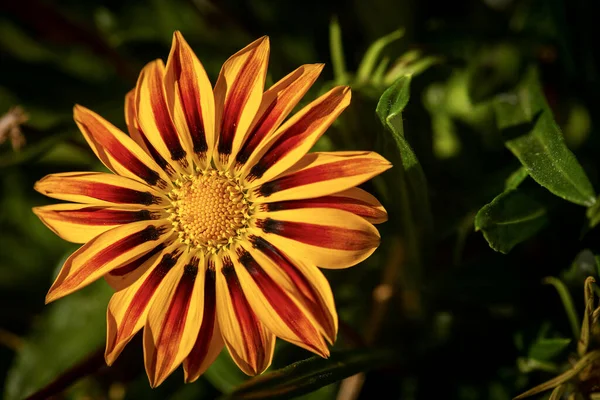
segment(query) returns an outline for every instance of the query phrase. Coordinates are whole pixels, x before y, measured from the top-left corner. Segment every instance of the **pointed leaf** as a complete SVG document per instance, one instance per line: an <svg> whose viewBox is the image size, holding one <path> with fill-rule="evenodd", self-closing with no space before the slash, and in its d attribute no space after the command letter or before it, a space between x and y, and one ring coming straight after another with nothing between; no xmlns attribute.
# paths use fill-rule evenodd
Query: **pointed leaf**
<svg viewBox="0 0 600 400"><path fill-rule="evenodd" d="M522 191L517 189L507 191L499 195L490 203L481 208L475 219L475 229L482 231L491 248L502 253L507 253L516 245L532 237L547 224L548 220L545 206Z"/></svg>
<svg viewBox="0 0 600 400"><path fill-rule="evenodd" d="M506 146L521 162L533 179L554 194L564 199L580 205L591 206L596 202L594 190L585 172L571 151L567 148L560 130L545 99L536 71L533 67L528 72L523 80L518 86L515 92L496 96L494 100L494 107L498 126L504 137Z"/></svg>

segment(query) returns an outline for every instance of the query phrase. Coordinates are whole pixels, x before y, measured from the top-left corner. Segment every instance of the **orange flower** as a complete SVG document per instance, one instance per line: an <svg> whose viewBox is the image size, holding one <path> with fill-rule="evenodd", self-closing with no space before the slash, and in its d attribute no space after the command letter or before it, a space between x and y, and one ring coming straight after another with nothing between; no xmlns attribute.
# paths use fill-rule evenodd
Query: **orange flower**
<svg viewBox="0 0 600 400"><path fill-rule="evenodd" d="M323 65L303 65L263 92L269 53L269 39L263 36L225 61L213 92L205 70L179 32L175 33L166 67L160 59L150 63L142 70L136 88L125 96L125 113L129 136L83 106L75 106L74 119L96 155L114 174L95 172L60 173L46 176L34 186L40 193L72 203L38 207L33 210L46 225L65 240L85 244L68 258L46 297L49 303L104 277L116 290L108 306L106 360L110 366L133 336L142 328L146 370L152 387L157 386L183 362L186 383L198 379L225 346L239 367L248 375L261 374L271 363L276 336L327 358L337 333L337 317L331 290L319 268L347 268L365 259L379 246L380 236L372 224L386 221L387 213L374 197L355 186L392 167L388 161L372 151L306 153L350 102L350 88L337 86L283 122L317 78Z"/></svg>

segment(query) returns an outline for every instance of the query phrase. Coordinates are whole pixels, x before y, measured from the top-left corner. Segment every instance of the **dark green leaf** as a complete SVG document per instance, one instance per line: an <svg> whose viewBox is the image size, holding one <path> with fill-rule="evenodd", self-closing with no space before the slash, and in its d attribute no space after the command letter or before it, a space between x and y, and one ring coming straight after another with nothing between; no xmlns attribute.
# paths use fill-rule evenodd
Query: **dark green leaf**
<svg viewBox="0 0 600 400"><path fill-rule="evenodd" d="M529 175L526 168L524 167L520 167L508 177L505 183L505 190L516 189L527 177Z"/></svg>
<svg viewBox="0 0 600 400"><path fill-rule="evenodd" d="M289 398L310 392L360 372L388 364L393 360L394 352L382 350L361 350L356 351L332 352L329 359L314 357L292 364L286 367L249 380L234 390L226 399L262 399Z"/></svg>
<svg viewBox="0 0 600 400"><path fill-rule="evenodd" d="M496 96L494 102L497 124L501 130L505 139L505 144L521 162L533 179L559 197L580 205L591 206L596 202L594 190L585 172L571 151L567 148L560 129L554 120L551 111L547 104L535 70L531 68L518 86L516 92Z"/></svg>
<svg viewBox="0 0 600 400"><path fill-rule="evenodd" d="M6 400L21 399L41 388L50 382L64 371L80 361L86 355L103 345L106 333L105 324L106 307L112 291L105 282L98 282L67 297L46 308L46 312L34 329L15 359L11 369L8 374L4 395Z"/></svg>
<svg viewBox="0 0 600 400"><path fill-rule="evenodd" d="M506 254L516 245L526 240L534 235L548 223L546 207L519 189L506 191L496 197L493 201L480 209L475 219L475 228L482 231L485 238L493 249Z"/></svg>

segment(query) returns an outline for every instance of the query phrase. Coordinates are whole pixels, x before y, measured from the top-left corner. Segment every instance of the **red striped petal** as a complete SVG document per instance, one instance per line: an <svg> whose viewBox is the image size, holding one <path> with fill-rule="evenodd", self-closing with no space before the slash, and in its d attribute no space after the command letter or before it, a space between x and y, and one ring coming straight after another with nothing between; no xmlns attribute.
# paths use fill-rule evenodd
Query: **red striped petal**
<svg viewBox="0 0 600 400"><path fill-rule="evenodd" d="M324 64L315 64L313 65L305 65L300 67L275 84L268 90L264 93L262 102L256 118L248 135L236 157L237 169L246 163L252 154L263 141L270 136L297 104L318 77L323 68Z"/></svg>
<svg viewBox="0 0 600 400"><path fill-rule="evenodd" d="M254 313L243 291L232 261L227 255L222 258L222 268L217 267L217 312L219 324L226 345L234 361L247 375L255 375L261 373L270 365L274 348L274 336L264 326Z"/></svg>
<svg viewBox="0 0 600 400"><path fill-rule="evenodd" d="M148 252L165 241L170 234L168 227L159 221L155 223L143 221L129 224L118 227L104 233L87 243L70 256L65 263L54 283L50 289L46 298L48 303L73 292L79 289L132 259Z"/></svg>
<svg viewBox="0 0 600 400"><path fill-rule="evenodd" d="M47 196L63 200L91 204L146 206L164 206L168 204L168 200L159 193L144 185L129 179L110 174L91 173L65 173L48 175L37 182L34 187L37 191Z"/></svg>
<svg viewBox="0 0 600 400"><path fill-rule="evenodd" d="M270 141L260 148L253 156L253 164L246 178L250 183L258 179L258 184L280 174L292 166L305 155L319 138L348 105L350 101L350 89L346 87L336 87L307 106L277 130Z"/></svg>
<svg viewBox="0 0 600 400"><path fill-rule="evenodd" d="M211 84L203 67L179 31L173 34L173 42L166 69L165 78L165 88L167 103L179 132L188 135L192 146L191 151L195 153L202 166L206 165L214 144L214 99Z"/></svg>
<svg viewBox="0 0 600 400"><path fill-rule="evenodd" d="M217 357L222 349L224 345L216 318L216 282L215 271L210 269L206 271L204 291L204 308L201 327L199 333L192 350L184 362L185 383L193 382L201 376Z"/></svg>
<svg viewBox="0 0 600 400"><path fill-rule="evenodd" d="M224 64L214 89L218 138L217 150L219 155L215 160L222 165L227 165L231 154L237 154L237 149L246 135L248 129L258 110L262 97L267 68L269 51L269 41L267 37L263 37L250 44L227 60Z"/></svg>
<svg viewBox="0 0 600 400"><path fill-rule="evenodd" d="M125 100L125 116L128 129L130 135L139 146L146 151L147 154L150 155L160 168L166 172L171 177L175 172L171 165L164 159L150 142L147 137L141 129L139 125L137 113L136 88L127 94Z"/></svg>
<svg viewBox="0 0 600 400"><path fill-rule="evenodd" d="M385 210L375 198L366 192L358 188L354 188L332 195L299 200L294 200L280 201L269 203L264 203L260 205L260 210L269 212L309 208L333 208L347 211L364 218L372 223L381 223L387 221L387 214Z"/></svg>
<svg viewBox="0 0 600 400"><path fill-rule="evenodd" d="M245 270L246 274L239 270L239 274L246 297L251 304L254 311L269 330L279 337L303 347L324 357L328 356L329 352L323 339L313 324L307 317L304 312L288 295L284 290L263 268L252 256L249 252L241 247L237 247L238 261ZM253 281L253 285L248 281Z"/></svg>
<svg viewBox="0 0 600 400"><path fill-rule="evenodd" d="M152 300L159 286L167 274L175 265L181 255L181 250L171 248L156 261L135 284L114 294L110 301L107 313L107 324L108 330L105 357L108 365L112 365L125 346L143 326Z"/></svg>
<svg viewBox="0 0 600 400"><path fill-rule="evenodd" d="M256 226L265 232L289 238L305 244L339 250L354 250L375 247L379 244L380 238L367 231L336 226L331 226L292 221L285 221L268 218L257 220Z"/></svg>
<svg viewBox="0 0 600 400"><path fill-rule="evenodd" d="M106 166L114 172L131 178L140 180L152 186L157 186L163 189L169 187L167 176L161 170L143 151L136 143L115 127L97 114L77 104L74 109L74 117L77 124L95 153Z"/></svg>
<svg viewBox="0 0 600 400"><path fill-rule="evenodd" d="M148 64L141 72L136 89L136 106L139 125L150 143L162 157L168 161L174 169L181 173L189 173L191 166L187 153L182 142L185 138L180 136L176 129L166 101L163 78L165 73L165 68L162 60L157 60Z"/></svg>
<svg viewBox="0 0 600 400"><path fill-rule="evenodd" d="M262 237L251 235L249 239L255 249L259 251L276 265L290 280L293 286L290 290L311 314L323 330L323 332L331 344L334 342L337 334L337 317L333 304L328 304L327 299L316 290L315 284L309 280L289 257ZM332 301L332 295L328 293L330 297ZM326 290L330 291L327 286ZM326 283L326 279L322 280Z"/></svg>

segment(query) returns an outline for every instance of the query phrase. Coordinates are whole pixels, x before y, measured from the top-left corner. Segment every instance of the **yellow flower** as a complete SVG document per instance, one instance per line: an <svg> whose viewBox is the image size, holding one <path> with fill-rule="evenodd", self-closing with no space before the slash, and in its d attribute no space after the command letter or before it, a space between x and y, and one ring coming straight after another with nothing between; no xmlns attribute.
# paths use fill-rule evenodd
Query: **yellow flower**
<svg viewBox="0 0 600 400"><path fill-rule="evenodd" d="M129 136L81 105L74 108L74 119L96 155L114 174L95 172L51 173L34 186L41 194L71 202L35 208L35 212L48 227L65 240L85 244L67 259L45 300L50 303L103 277L117 290L108 304L106 361L110 366L133 336L143 327L145 369L154 388L183 362L186 383L198 379L225 345L238 366L249 375L261 374L271 363L276 336L327 358L337 333L337 317L331 289L318 267L338 269L352 266L368 257L379 246L380 236L372 224L385 221L388 214L374 197L355 186L390 168L391 164L376 153L363 151L307 153L318 139L350 102L350 88L337 86L283 122L317 78L323 66L319 64L301 66L263 93L269 53L269 38L258 39L225 61L213 91L202 65L178 31L175 35L166 67L160 59L150 63L142 70L135 89L125 96L125 114Z"/></svg>

